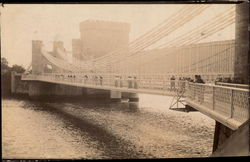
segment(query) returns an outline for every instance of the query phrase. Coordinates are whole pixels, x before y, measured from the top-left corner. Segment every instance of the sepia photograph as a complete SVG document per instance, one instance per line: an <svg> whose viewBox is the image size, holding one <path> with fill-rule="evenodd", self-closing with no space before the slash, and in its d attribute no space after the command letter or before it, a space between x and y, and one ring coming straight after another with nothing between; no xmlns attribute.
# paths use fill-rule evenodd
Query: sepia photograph
<svg viewBox="0 0 250 162"><path fill-rule="evenodd" d="M1 87L2 139L2 156L3 160L28 159L152 159L234 157L249 156L249 1L223 1L223 3L200 3L113 3L99 4L95 3L49 4L4 4L0 5L1 23Z"/></svg>

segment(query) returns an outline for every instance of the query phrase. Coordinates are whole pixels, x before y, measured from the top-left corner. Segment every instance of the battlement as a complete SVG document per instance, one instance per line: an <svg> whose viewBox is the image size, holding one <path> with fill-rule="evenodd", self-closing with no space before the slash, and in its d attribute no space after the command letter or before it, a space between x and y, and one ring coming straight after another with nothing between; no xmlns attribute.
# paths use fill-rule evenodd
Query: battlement
<svg viewBox="0 0 250 162"><path fill-rule="evenodd" d="M53 44L53 52L56 53L56 50L59 48L63 49L64 47L64 43L61 41L54 41Z"/></svg>
<svg viewBox="0 0 250 162"><path fill-rule="evenodd" d="M32 40L32 53L40 52L43 46L43 41L39 40Z"/></svg>
<svg viewBox="0 0 250 162"><path fill-rule="evenodd" d="M53 45L56 46L63 46L64 43L61 41L53 41Z"/></svg>
<svg viewBox="0 0 250 162"><path fill-rule="evenodd" d="M125 32L129 32L130 30L130 25L129 23L121 22L110 21L94 20L86 20L80 23L80 31L93 29L104 30L121 31Z"/></svg>
<svg viewBox="0 0 250 162"><path fill-rule="evenodd" d="M32 40L32 44L43 44L43 41L39 40Z"/></svg>

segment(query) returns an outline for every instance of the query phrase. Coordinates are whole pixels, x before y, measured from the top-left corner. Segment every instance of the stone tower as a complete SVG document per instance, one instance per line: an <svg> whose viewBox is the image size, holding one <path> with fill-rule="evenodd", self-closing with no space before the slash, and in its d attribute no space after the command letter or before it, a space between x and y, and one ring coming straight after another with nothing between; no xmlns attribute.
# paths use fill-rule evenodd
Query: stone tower
<svg viewBox="0 0 250 162"><path fill-rule="evenodd" d="M74 54L77 58L84 59L82 58L88 59L100 57L120 48L124 47L125 49L128 48L129 38L130 25L128 23L114 22L107 21L91 20L87 20L80 23L80 40L78 39L72 41L72 46L73 56ZM78 47L80 44L80 48Z"/></svg>
<svg viewBox="0 0 250 162"><path fill-rule="evenodd" d="M42 43L43 45L42 41L38 40L32 40L32 74L39 74L43 72L43 66L44 62L43 59L44 61L42 54Z"/></svg>
<svg viewBox="0 0 250 162"><path fill-rule="evenodd" d="M249 82L249 54L248 56L249 50L249 24L249 3L245 2L244 3L236 4L236 13L235 28L235 41L236 45L235 54L235 60L234 69L235 77L239 78L241 79L243 83L248 84Z"/></svg>

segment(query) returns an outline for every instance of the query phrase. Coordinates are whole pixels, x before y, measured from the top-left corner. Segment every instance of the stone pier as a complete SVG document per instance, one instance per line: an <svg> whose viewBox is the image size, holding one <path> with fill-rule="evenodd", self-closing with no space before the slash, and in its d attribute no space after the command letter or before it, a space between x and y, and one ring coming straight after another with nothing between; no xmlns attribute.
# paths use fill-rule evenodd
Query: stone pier
<svg viewBox="0 0 250 162"><path fill-rule="evenodd" d="M214 157L229 156L248 156L250 155L249 148L249 123L247 122L243 124L240 128L234 131L220 123L216 121L214 137L213 149L212 153L213 152L212 156Z"/></svg>
<svg viewBox="0 0 250 162"><path fill-rule="evenodd" d="M83 88L83 93L84 97L88 98L92 98L95 99L93 98L100 99L109 99L110 97L110 91L108 90L95 89L89 88Z"/></svg>
<svg viewBox="0 0 250 162"><path fill-rule="evenodd" d="M118 91L110 91L110 99L113 101L121 101L122 96L122 92Z"/></svg>
<svg viewBox="0 0 250 162"><path fill-rule="evenodd" d="M36 81L31 81L33 82L29 82L29 96L32 97L50 96L65 96L69 97L82 96L83 92L81 87L77 87L64 85L49 83L42 82Z"/></svg>
<svg viewBox="0 0 250 162"><path fill-rule="evenodd" d="M122 92L122 98L126 98L129 99L129 102L138 102L139 100L138 94L136 93L134 93Z"/></svg>

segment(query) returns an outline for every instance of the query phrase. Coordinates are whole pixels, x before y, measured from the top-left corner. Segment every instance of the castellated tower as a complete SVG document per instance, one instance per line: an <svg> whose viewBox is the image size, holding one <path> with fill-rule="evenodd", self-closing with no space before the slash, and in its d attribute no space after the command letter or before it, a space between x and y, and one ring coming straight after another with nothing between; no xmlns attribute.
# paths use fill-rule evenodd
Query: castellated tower
<svg viewBox="0 0 250 162"><path fill-rule="evenodd" d="M54 41L53 44L53 49L52 53L53 51L53 56L58 57L57 50L58 48L62 50L66 50L64 49L64 45L62 41Z"/></svg>
<svg viewBox="0 0 250 162"><path fill-rule="evenodd" d="M43 68L44 60L42 54L42 50L43 42L39 40L32 40L32 74L41 74L43 72Z"/></svg>
<svg viewBox="0 0 250 162"><path fill-rule="evenodd" d="M128 49L129 37L130 25L127 23L115 22L107 21L91 20L87 20L80 23L80 39L76 39L72 40L72 48L73 56L79 59L87 59L96 58L107 54L120 48L125 48L125 50ZM80 44L80 49L79 47Z"/></svg>

